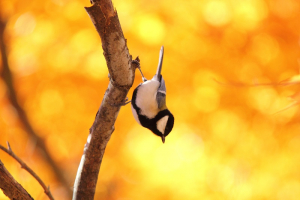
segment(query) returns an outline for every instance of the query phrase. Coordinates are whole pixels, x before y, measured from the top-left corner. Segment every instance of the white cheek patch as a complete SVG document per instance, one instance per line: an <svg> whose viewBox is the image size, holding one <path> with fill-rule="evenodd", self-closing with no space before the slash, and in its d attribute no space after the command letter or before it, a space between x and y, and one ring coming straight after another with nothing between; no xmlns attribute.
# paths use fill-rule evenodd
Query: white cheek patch
<svg viewBox="0 0 300 200"><path fill-rule="evenodd" d="M156 125L158 130L164 135L166 125L167 125L168 120L169 116L164 116L164 117L157 121Z"/></svg>

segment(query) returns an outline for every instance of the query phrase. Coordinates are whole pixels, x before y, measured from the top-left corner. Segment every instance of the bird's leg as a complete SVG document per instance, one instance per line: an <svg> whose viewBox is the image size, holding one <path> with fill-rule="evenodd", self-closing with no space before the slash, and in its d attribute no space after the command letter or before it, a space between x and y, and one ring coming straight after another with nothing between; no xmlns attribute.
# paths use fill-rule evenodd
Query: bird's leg
<svg viewBox="0 0 300 200"><path fill-rule="evenodd" d="M123 102L123 105L121 106L124 106L130 103L132 101L128 99L128 98L127 96Z"/></svg>
<svg viewBox="0 0 300 200"><path fill-rule="evenodd" d="M144 82L148 80L144 77L144 76L141 70L139 57L138 57L134 60L132 60L132 64L136 67L134 68L138 68L142 76L143 83Z"/></svg>
<svg viewBox="0 0 300 200"><path fill-rule="evenodd" d="M147 80L144 76L142 72L140 67L138 68L142 76L143 83L144 82L148 81Z"/></svg>
<svg viewBox="0 0 300 200"><path fill-rule="evenodd" d="M129 98L127 96L122 102L117 104L113 103L109 103L110 105L115 107L124 106L130 103L132 101L127 99Z"/></svg>

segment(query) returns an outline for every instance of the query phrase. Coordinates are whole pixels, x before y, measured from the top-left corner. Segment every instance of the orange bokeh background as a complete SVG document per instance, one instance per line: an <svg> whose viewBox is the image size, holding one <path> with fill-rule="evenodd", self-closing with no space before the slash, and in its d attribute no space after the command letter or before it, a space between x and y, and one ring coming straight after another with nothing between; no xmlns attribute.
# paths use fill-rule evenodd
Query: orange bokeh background
<svg viewBox="0 0 300 200"><path fill-rule="evenodd" d="M297 75L299 71L300 2L296 0L191 0L187 1L171 0L152 1L140 0L114 0L130 53L133 57L140 56L143 73L149 79L155 74L161 44L166 48L162 73L166 81L168 107L175 116L175 127L164 144L148 130L141 127L135 122L129 105L122 107L115 125L115 130L108 144L100 170L95 199L138 200L224 199L237 200L264 199L297 200L300 195L300 114L298 106L276 113L293 102L288 97L300 91L297 84L281 87L272 85L252 87L220 84L215 81L254 84L279 82ZM25 110L34 129L45 142L52 156L64 173L71 189L88 134L109 82L108 74L99 36L83 7L91 5L88 0L55 0L33 1L0 0L0 10L2 19L6 20L5 39L9 61L19 102ZM69 199L36 146L23 129L17 114L8 99L5 82L0 78L0 144L4 146L8 140L14 152L28 164L49 185L55 199ZM9 156L0 150L0 159L15 178L36 199L48 199L39 184ZM141 82L141 76L137 70L133 88ZM0 199L8 199L1 191ZM134 88L127 94L130 100Z"/></svg>

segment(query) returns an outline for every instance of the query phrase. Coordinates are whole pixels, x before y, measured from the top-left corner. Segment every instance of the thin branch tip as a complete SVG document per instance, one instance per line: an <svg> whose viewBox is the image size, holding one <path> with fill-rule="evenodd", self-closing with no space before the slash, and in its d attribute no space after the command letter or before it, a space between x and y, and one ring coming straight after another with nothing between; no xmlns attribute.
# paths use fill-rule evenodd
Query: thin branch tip
<svg viewBox="0 0 300 200"><path fill-rule="evenodd" d="M54 199L50 191L50 187L47 188L45 184L41 179L31 168L27 166L25 162L23 161L17 156L15 154L12 150L9 143L8 141L7 144L8 148L7 149L1 145L0 144L0 149L2 150L8 154L13 158L20 164L22 169L23 169L33 176L34 180L35 178L44 190L45 194L46 193L50 200L54 200Z"/></svg>
<svg viewBox="0 0 300 200"><path fill-rule="evenodd" d="M9 153L10 152L12 152L12 150L10 145L8 141L6 141Z"/></svg>

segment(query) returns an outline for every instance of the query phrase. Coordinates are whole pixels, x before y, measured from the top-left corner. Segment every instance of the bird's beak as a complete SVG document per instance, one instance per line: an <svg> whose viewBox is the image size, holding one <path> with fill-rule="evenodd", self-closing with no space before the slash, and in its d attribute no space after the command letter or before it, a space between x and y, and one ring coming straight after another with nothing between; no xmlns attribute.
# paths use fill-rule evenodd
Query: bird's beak
<svg viewBox="0 0 300 200"><path fill-rule="evenodd" d="M165 138L163 134L161 137L162 138L162 142L165 143Z"/></svg>

